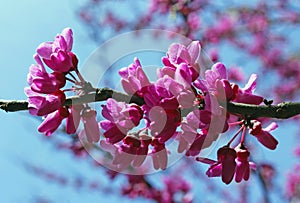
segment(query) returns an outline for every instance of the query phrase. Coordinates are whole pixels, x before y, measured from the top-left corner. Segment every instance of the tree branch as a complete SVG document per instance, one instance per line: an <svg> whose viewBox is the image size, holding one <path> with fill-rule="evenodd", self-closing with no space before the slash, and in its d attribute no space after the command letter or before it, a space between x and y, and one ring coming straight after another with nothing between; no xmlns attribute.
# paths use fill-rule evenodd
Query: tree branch
<svg viewBox="0 0 300 203"><path fill-rule="evenodd" d="M230 113L237 114L244 116L249 116L252 118L264 117L273 118L286 119L300 114L300 102L284 102L277 105L261 105L263 106L258 105L240 104L241 103L228 102L230 103L220 104L227 109ZM76 96L68 97L65 101L63 105L66 106L83 103L88 103L107 100L109 98L113 98L118 101L123 101L127 103L135 103L139 105L144 104L144 100L136 96L132 96L113 90L109 88L99 88L93 93L80 96ZM28 102L25 100L0 100L0 109L1 109L7 112L12 112L24 110L28 110ZM184 111L183 115L186 115L188 112Z"/></svg>
<svg viewBox="0 0 300 203"><path fill-rule="evenodd" d="M225 105L227 111L228 111L235 114L251 116L249 117L251 118L266 117L271 118L286 119L300 114L300 102L283 102L279 104L275 105L263 105L265 106L257 105L244 104L238 103L230 102Z"/></svg>
<svg viewBox="0 0 300 203"><path fill-rule="evenodd" d="M88 103L107 100L109 98L113 98L118 101L123 101L129 103L135 103L139 105L145 104L144 103L143 99L140 98L135 96L131 96L111 89L109 88L99 88L97 89L96 89L95 93L86 94L81 96L76 96L68 97L63 104L63 106L70 106L76 104ZM13 112L17 111L28 110L28 101L26 100L0 100L0 109L1 109L7 112Z"/></svg>

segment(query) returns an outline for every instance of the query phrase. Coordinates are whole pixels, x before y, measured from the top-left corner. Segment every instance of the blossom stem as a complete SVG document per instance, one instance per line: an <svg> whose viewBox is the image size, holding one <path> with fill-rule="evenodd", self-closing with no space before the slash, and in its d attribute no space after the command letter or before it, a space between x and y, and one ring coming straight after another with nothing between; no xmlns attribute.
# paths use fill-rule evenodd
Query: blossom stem
<svg viewBox="0 0 300 203"><path fill-rule="evenodd" d="M242 124L243 122L244 121L240 121L236 122L233 122L228 124L229 126L233 126Z"/></svg>
<svg viewBox="0 0 300 203"><path fill-rule="evenodd" d="M66 81L67 80L75 84L79 83L78 82L69 78L66 77Z"/></svg>
<svg viewBox="0 0 300 203"><path fill-rule="evenodd" d="M246 131L247 127L246 129L246 126L243 126L243 130L241 140L241 144L245 143L244 142Z"/></svg>
<svg viewBox="0 0 300 203"><path fill-rule="evenodd" d="M64 89L63 92L72 91L78 90L82 90L82 88L72 87L73 88Z"/></svg>
<svg viewBox="0 0 300 203"><path fill-rule="evenodd" d="M78 77L82 84L84 84L86 82L80 72L77 70L76 73Z"/></svg>
<svg viewBox="0 0 300 203"><path fill-rule="evenodd" d="M70 72L68 74L76 81L78 82L75 76Z"/></svg>
<svg viewBox="0 0 300 203"><path fill-rule="evenodd" d="M235 139L237 137L244 127L243 125L236 133L228 143L227 146L231 146L230 145Z"/></svg>

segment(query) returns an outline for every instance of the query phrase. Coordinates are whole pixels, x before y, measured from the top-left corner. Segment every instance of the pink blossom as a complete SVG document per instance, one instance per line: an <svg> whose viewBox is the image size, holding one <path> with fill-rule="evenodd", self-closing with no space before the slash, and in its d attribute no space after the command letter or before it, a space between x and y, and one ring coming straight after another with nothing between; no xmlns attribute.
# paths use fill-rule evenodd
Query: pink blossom
<svg viewBox="0 0 300 203"><path fill-rule="evenodd" d="M238 92L238 86L235 84L231 84L227 79L227 73L226 68L223 63L218 62L213 65L210 70L205 71L205 79L199 79L194 82L195 87L199 89L204 92L209 92L215 96L216 96L218 100L222 102L227 101L229 101L234 100Z"/></svg>
<svg viewBox="0 0 300 203"><path fill-rule="evenodd" d="M98 142L100 138L100 132L98 124L96 118L96 111L91 109L84 109L82 113L82 118L84 125L84 129L88 142Z"/></svg>
<svg viewBox="0 0 300 203"><path fill-rule="evenodd" d="M219 161L222 165L222 181L227 184L229 184L232 180L235 172L236 162L235 163L236 154L235 150L228 147L223 147L219 149L217 153L218 155L218 163Z"/></svg>
<svg viewBox="0 0 300 203"><path fill-rule="evenodd" d="M256 74L252 74L249 79L248 83L246 84L244 88L239 89L235 99L233 100L236 102L248 104L253 104L258 105L262 103L263 99L263 97L255 95L253 93L256 87L256 82L257 76Z"/></svg>
<svg viewBox="0 0 300 203"><path fill-rule="evenodd" d="M157 80L156 85L158 85L165 88L166 89L176 98L179 104L182 108L191 108L194 104L195 96L191 88L191 83L187 83L187 80L180 76L176 76L179 69L180 69L179 67L176 71L175 75L176 80L172 78L167 75Z"/></svg>
<svg viewBox="0 0 300 203"><path fill-rule="evenodd" d="M226 114L226 110L219 106L216 98L212 95L206 94L203 99L205 103L204 108L200 109L198 107L188 114L185 121L181 123L182 132L178 134L177 138L179 142L178 151L180 153L187 149L186 154L188 156L195 156L199 154L201 150L208 147L218 138L219 134L227 131L229 127L227 122L228 118Z"/></svg>
<svg viewBox="0 0 300 203"><path fill-rule="evenodd" d="M160 70L159 77L163 76L167 73L168 75L172 77L172 73L175 73L176 67L182 63L183 63L187 64L189 73L192 77L192 81L196 80L198 78L200 70L199 66L197 63L198 60L200 55L201 47L199 41L192 41L187 47L183 45L178 43L174 43L170 45L166 57L163 57L162 62L164 63L165 67L164 67Z"/></svg>
<svg viewBox="0 0 300 203"><path fill-rule="evenodd" d="M207 137L207 130L204 128L202 123L199 118L193 113L189 113L187 116L187 121L182 123L181 126L182 132L178 133L177 138L179 142L178 149L179 154L185 150L186 150L186 155L189 156L194 156L198 155L203 148L207 148L212 142L213 141L212 139L210 143L210 137Z"/></svg>
<svg viewBox="0 0 300 203"><path fill-rule="evenodd" d="M216 97L212 95L206 94L204 97L204 104L205 102L204 108L200 109L194 109L192 118L195 117L200 121L199 126L199 128L204 128L209 129L211 125L215 127L214 128L209 130L211 130L217 133L222 133L227 131L228 130L228 126L227 119L228 119L227 115L227 111L222 107L219 104ZM188 115L187 118L188 122L194 122Z"/></svg>
<svg viewBox="0 0 300 203"><path fill-rule="evenodd" d="M148 148L152 141L152 140L149 136L145 135L141 135L139 138L140 140L140 144L137 149L136 151L136 155L134 161L133 159L132 166L134 167L138 167L142 165L145 160L147 155L148 155ZM131 145L131 140L128 140L128 142L125 138L124 143Z"/></svg>
<svg viewBox="0 0 300 203"><path fill-rule="evenodd" d="M114 157L113 164L114 164L118 165L120 169L123 169L127 167L131 164L135 167L138 167L143 164L143 163L146 158L147 153L148 155L148 149L149 143L150 145L151 140L149 140L150 142L143 142L143 145L141 141L141 140L131 136L126 136L123 141L122 145L118 148Z"/></svg>
<svg viewBox="0 0 300 203"><path fill-rule="evenodd" d="M145 160L148 153L148 147L151 142L151 138L142 136L138 138L131 135L127 135L123 140L123 143L120 145L112 144L106 141L101 141L100 144L101 148L110 153L113 157L112 165L113 164L117 166L119 170L123 170L126 169L130 164L134 167L138 167L142 165Z"/></svg>
<svg viewBox="0 0 300 203"><path fill-rule="evenodd" d="M46 115L44 120L40 125L38 128L38 131L45 134L45 135L50 136L59 126L64 118L68 117L69 113L67 109L64 107L60 107L59 109L47 115Z"/></svg>
<svg viewBox="0 0 300 203"><path fill-rule="evenodd" d="M24 90L28 98L28 103L29 112L31 115L42 116L46 115L55 111L59 109L65 99L65 94L61 91L59 90L53 94L47 94L45 97L43 94L37 93L31 90L30 88L26 87Z"/></svg>
<svg viewBox="0 0 300 203"><path fill-rule="evenodd" d="M160 143L156 138L151 144L152 146L153 144L153 148L150 154L152 158L153 162L153 165L154 169L158 170L159 169L165 170L167 168L168 160L168 155L167 151L165 147L165 144Z"/></svg>
<svg viewBox="0 0 300 203"><path fill-rule="evenodd" d="M197 134L196 137L192 143L188 143L189 140L187 140L187 133L185 132L182 137L187 144L191 144L185 147L187 149L186 154L186 156L194 156L198 155L201 151L203 149L208 147L208 141L206 139L208 138L207 134L206 134L202 132ZM182 146L183 140L181 140L180 143L179 147L183 147ZM193 137L191 135L189 139ZM211 144L210 142L209 144ZM177 148L179 149L181 148Z"/></svg>
<svg viewBox="0 0 300 203"><path fill-rule="evenodd" d="M67 72L71 70L73 68L75 68L75 64L73 64L73 60L74 56L71 52L72 47L73 43L73 33L71 29L69 28L65 28L62 32L62 33L57 35L53 42L45 42L39 45L37 49L37 52L39 55L43 60L47 66L51 68L53 70L59 72Z"/></svg>
<svg viewBox="0 0 300 203"><path fill-rule="evenodd" d="M50 74L46 72L45 68L41 60L37 54L35 54L34 57L37 63L38 64L32 65L30 66L29 73L27 77L28 84L30 85L32 90L36 92L48 94L49 93L53 93L55 92L64 86L66 82L65 75L61 73L57 72L54 72Z"/></svg>
<svg viewBox="0 0 300 203"><path fill-rule="evenodd" d="M149 86L148 87L146 92L144 96L145 104L149 107L155 106L159 104L164 107L168 109L177 109L179 104L175 97L176 96L172 93L176 91L175 89L179 87L176 86L177 83L169 83L169 77L160 78L160 79L156 81L156 83ZM173 87L169 86L169 84L175 85ZM172 87L174 91L170 92Z"/></svg>
<svg viewBox="0 0 300 203"><path fill-rule="evenodd" d="M121 81L123 88L128 94L137 94L140 96L142 96L142 92L141 92L143 88L148 86L150 84L149 80L144 72L140 63L139 59L135 57L134 59L134 63L130 65L119 70L119 73L122 78Z"/></svg>
<svg viewBox="0 0 300 203"><path fill-rule="evenodd" d="M221 177L222 175L222 164L218 162L213 162L213 163L209 168L206 173L207 176L210 177Z"/></svg>
<svg viewBox="0 0 300 203"><path fill-rule="evenodd" d="M138 106L134 104L127 104L124 102L118 102L113 99L108 99L106 105L102 105L102 116L108 120L101 121L100 124L101 128L105 131L103 135L107 138L107 141L113 144L118 142L122 140L126 135L129 130L138 125L140 121L143 116L143 113L139 106Z"/></svg>
<svg viewBox="0 0 300 203"><path fill-rule="evenodd" d="M80 104L76 105L72 105L69 109L70 114L69 115L66 120L66 130L67 134L74 134L76 131L79 125L81 116L81 110L82 110L84 106Z"/></svg>
<svg viewBox="0 0 300 203"><path fill-rule="evenodd" d="M147 88L147 92L144 95L145 104L143 105L143 109L145 113L146 120L152 135L159 140L159 142L163 143L170 139L175 133L177 128L180 124L181 119L180 114L178 110L179 104L176 98L167 88L163 86L165 84L161 83L161 79L157 81L158 84L151 85Z"/></svg>
<svg viewBox="0 0 300 203"><path fill-rule="evenodd" d="M227 73L225 65L219 62L217 63L215 63L211 68L211 70L209 70L205 71L205 78L208 84L208 88L209 87L214 89L216 87L215 84L216 80L227 79Z"/></svg>
<svg viewBox="0 0 300 203"><path fill-rule="evenodd" d="M216 81L216 90L215 95L218 99L218 100L222 102L234 100L238 92L239 87L235 84L230 84L228 80L222 79Z"/></svg>
<svg viewBox="0 0 300 203"><path fill-rule="evenodd" d="M249 179L250 175L250 168L255 169L256 169L256 165L252 162L249 162L249 160L250 152L244 146L240 145L239 145L235 148L237 156L236 161L235 182L241 182L243 178L246 182Z"/></svg>
<svg viewBox="0 0 300 203"><path fill-rule="evenodd" d="M249 131L250 133L256 137L258 141L266 147L272 150L273 150L277 147L278 143L278 141L269 133L274 130L278 127L277 123L273 122L267 127L263 129L262 128L261 123L258 121L254 121L253 126Z"/></svg>
<svg viewBox="0 0 300 203"><path fill-rule="evenodd" d="M214 161L209 159L203 159L198 157L196 160L211 165L207 171L206 174L210 177L216 177L221 176L224 183L229 184L232 180L234 176L235 172L236 164L235 160L237 156L235 150L227 146L223 146L225 147L220 148L217 153L218 161Z"/></svg>
<svg viewBox="0 0 300 203"><path fill-rule="evenodd" d="M189 68L187 64L185 63L181 63L176 69L175 71L174 78L175 81L180 84L187 89L188 88L190 88L193 80L192 75L189 70Z"/></svg>
<svg viewBox="0 0 300 203"><path fill-rule="evenodd" d="M105 132L103 134L107 141L113 144L118 142L122 140L126 135L127 132L123 132L125 131L119 129L116 124L108 120L103 120L105 121L100 121L100 126Z"/></svg>

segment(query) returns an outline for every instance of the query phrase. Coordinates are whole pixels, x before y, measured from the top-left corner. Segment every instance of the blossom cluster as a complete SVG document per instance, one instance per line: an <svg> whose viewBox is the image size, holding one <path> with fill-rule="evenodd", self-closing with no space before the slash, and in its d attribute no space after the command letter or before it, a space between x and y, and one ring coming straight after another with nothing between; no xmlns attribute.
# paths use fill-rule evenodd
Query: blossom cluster
<svg viewBox="0 0 300 203"><path fill-rule="evenodd" d="M102 113L106 120L100 122L101 127L105 130L106 143L101 143L108 150L108 144L113 145L114 149L109 151L114 155L114 163L123 168L129 165L138 166L145 160L145 154L152 155L154 169L165 169L168 161L168 152L166 145L168 140L175 138L178 142L178 153L184 152L188 156L197 156L203 149L207 148L223 133L234 127L240 125L240 129L229 143L224 147L218 150L218 162L199 157L196 159L211 165L207 172L208 177L222 176L223 182L229 184L235 175L236 182L249 179L250 168L255 168L255 164L249 161L250 153L246 147L245 138L246 130L262 144L269 149L275 149L278 143L276 139L269 133L278 127L275 122L266 128L262 128L261 122L257 120L252 120L241 115L231 115L221 104L232 101L239 103L260 105L263 101L263 97L254 94L257 76L253 74L243 89L236 84L229 82L225 65L221 63L214 64L210 70L205 71L204 77L199 77L200 68L197 62L202 48L197 40L186 46L176 43L170 46L166 55L162 60L164 66L157 71L157 81L150 82L142 68L140 61L136 58L133 64L120 70L121 80L125 92L143 98L146 103L141 107L131 104L127 104L109 99L103 107ZM136 132L129 131L139 124L142 119L146 121L145 128ZM233 148L229 146L241 131L242 135L238 145ZM180 113L185 109L191 109L185 117Z"/></svg>
<svg viewBox="0 0 300 203"><path fill-rule="evenodd" d="M84 133L89 141L99 141L100 133L96 119L96 111L91 109L87 104L78 104L67 106L62 106L66 99L65 92L69 91L76 92L80 95L85 93L90 86L83 78L78 70L78 60L75 54L71 52L73 44L73 31L69 28L65 28L62 32L56 36L53 42L44 42L39 45L34 56L36 63L30 66L27 81L30 87L25 87L25 93L28 98L28 102L29 114L37 116L43 116L43 121L38 128L38 131L48 136L50 136L60 125L65 118L66 120L66 132L69 134L75 134L81 119L83 121L85 130L81 132ZM71 88L64 88L68 80L74 84ZM73 71L77 74L79 80L74 76ZM47 70L47 67L51 72L50 74Z"/></svg>
<svg viewBox="0 0 300 203"><path fill-rule="evenodd" d="M86 137L87 142L99 142L101 130L103 136L99 146L113 156L112 164L121 171L130 167L139 167L146 163L147 157L151 157L154 169L167 169L171 151L168 148L168 142L177 141L177 152L193 157L198 161L211 164L206 174L210 177L221 176L224 183L228 184L235 178L236 183L249 179L250 169L255 169L255 164L249 161L250 153L247 147L246 135L253 135L261 144L272 150L276 148L278 141L269 133L277 127L277 123L271 123L267 128L262 128L262 121L243 115L232 114L225 109L228 102L259 105L264 101L263 97L254 94L256 83L257 75L252 74L247 84L243 87L229 81L225 65L219 62L215 63L204 75L200 75L202 67L198 63L201 52L200 41L193 41L187 46L175 42L169 46L166 56L162 58L163 67L157 69L157 81L149 80L138 58L135 58L133 63L119 70L124 91L128 94L138 97L144 101L144 105L129 104L110 98L102 106L102 115L104 119L97 123L96 118L96 111L90 108L86 103L67 106L63 104L66 100L65 91L75 91L79 96L91 93L96 90L84 80L77 67L78 61L76 55L71 52L73 40L71 29L65 28L61 34L57 35L53 42L42 43L37 49L37 53L34 57L37 63L31 66L28 78L29 87L25 89L29 103L29 111L32 115L43 116L44 120L37 130L50 136L59 126L66 117L66 132L70 134L76 133L80 120L84 123L84 130L79 133L80 138ZM201 151L211 146L222 134L238 126L238 130L227 144L217 151L217 162L207 158L199 157ZM61 90L65 85L66 81L74 82L72 88ZM47 73L44 63L54 72ZM234 142L240 134L239 142ZM75 72L79 80L72 73Z"/></svg>

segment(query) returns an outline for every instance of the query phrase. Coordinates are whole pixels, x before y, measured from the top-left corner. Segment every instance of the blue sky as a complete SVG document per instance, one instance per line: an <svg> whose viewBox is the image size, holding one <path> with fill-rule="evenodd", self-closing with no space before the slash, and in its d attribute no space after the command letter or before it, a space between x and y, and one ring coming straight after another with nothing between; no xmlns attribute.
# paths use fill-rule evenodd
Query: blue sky
<svg viewBox="0 0 300 203"><path fill-rule="evenodd" d="M23 162L26 162L43 167L55 173L60 173L71 179L75 179L82 176L91 180L96 179L106 182L99 171L91 168L89 163L84 161L81 164L74 160L70 154L55 150L52 144L42 135L38 133L36 129L39 124L38 120L30 116L25 112L11 113L7 113L0 111L1 127L0 158L0 190L2 195L1 202L36 202L36 197L43 198L52 202L82 202L83 199L92 202L106 198L105 199L110 202L115 202L119 201L118 197L110 196L105 196L100 193L91 192L84 190L77 191L72 187L67 186L63 187L55 183L49 182L25 170ZM0 25L2 26L0 34L1 55L0 78L0 99L26 99L22 89L27 85L26 80L29 66L34 62L32 58L36 48L41 42L53 40L54 36L66 27L71 27L74 32L74 46L73 51L79 56L81 64L97 46L90 40L75 14L75 10L78 4L71 0L65 1L54 0L52 1L30 0L32 1L5 1L0 8ZM295 125L284 125L272 134L280 140L279 148L275 151L270 151L263 149L262 158L266 158L280 166L280 172L279 181L282 182L285 174L295 161L291 152L292 151L290 147L294 140L296 132ZM126 199L122 202L132 202Z"/></svg>

